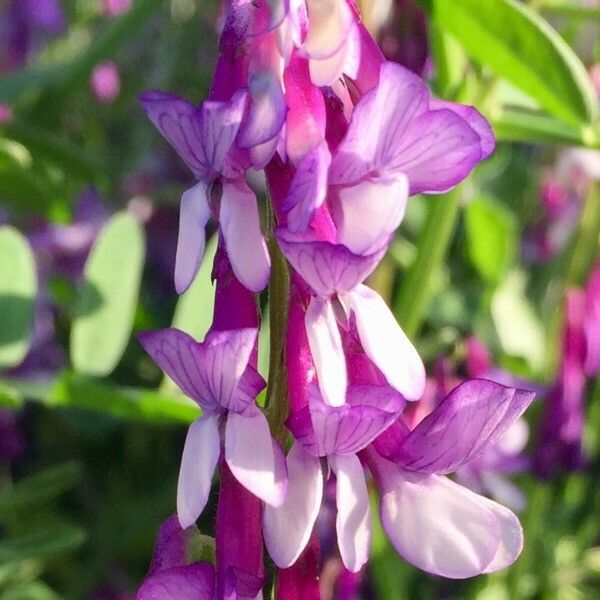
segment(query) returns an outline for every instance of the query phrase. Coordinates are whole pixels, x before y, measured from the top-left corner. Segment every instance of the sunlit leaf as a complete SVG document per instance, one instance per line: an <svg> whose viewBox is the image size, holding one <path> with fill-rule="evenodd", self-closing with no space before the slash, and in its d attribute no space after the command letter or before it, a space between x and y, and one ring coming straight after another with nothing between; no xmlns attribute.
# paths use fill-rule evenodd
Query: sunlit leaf
<svg viewBox="0 0 600 600"><path fill-rule="evenodd" d="M30 533L17 537L5 538L0 541L0 563L10 562L32 558L47 557L71 551L79 547L85 541L85 535L82 529L67 525L58 525L45 528L43 530Z"/></svg>
<svg viewBox="0 0 600 600"><path fill-rule="evenodd" d="M80 372L96 376L109 374L118 363L130 337L139 291L145 252L143 230L134 217L126 213L119 213L113 217L101 232L92 250L84 271L84 283L71 333L71 357L74 367Z"/></svg>
<svg viewBox="0 0 600 600"><path fill-rule="evenodd" d="M505 273L512 262L516 252L516 237L514 220L511 213L505 209L500 204L484 199L476 199L468 204L465 210L465 219L467 242L467 250L472 263L482 276L491 283L497 283Z"/></svg>
<svg viewBox="0 0 600 600"><path fill-rule="evenodd" d="M454 35L471 58L492 70L495 74L508 80L538 101L540 105L553 114L573 124L591 122L597 115L598 103L596 94L583 65L574 52L556 31L542 18L524 4L513 0L435 0L433 4L436 23Z"/></svg>
<svg viewBox="0 0 600 600"><path fill-rule="evenodd" d="M34 257L27 241L17 230L11 227L1 227L0 232L0 368L7 368L18 364L25 358L31 343L35 301L37 290L37 277Z"/></svg>

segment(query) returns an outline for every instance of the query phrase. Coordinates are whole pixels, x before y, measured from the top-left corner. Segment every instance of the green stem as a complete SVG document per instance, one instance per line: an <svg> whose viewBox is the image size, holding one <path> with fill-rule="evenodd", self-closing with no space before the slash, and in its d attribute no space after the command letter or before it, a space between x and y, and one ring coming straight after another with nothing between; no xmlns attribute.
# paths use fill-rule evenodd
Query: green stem
<svg viewBox="0 0 600 600"><path fill-rule="evenodd" d="M446 255L458 219L461 194L459 187L450 192L429 199L429 210L425 224L418 243L416 260L408 271L401 286L395 303L394 310L408 336L413 338L421 326L431 291L431 284L442 264Z"/></svg>
<svg viewBox="0 0 600 600"><path fill-rule="evenodd" d="M271 236L269 242L269 248L272 262L269 289L269 316L270 340L268 384L266 398L266 412L273 436L284 446L288 436L287 429L285 425L289 410L289 405L284 353L287 324L290 287L290 277L287 263L277 244L275 237Z"/></svg>

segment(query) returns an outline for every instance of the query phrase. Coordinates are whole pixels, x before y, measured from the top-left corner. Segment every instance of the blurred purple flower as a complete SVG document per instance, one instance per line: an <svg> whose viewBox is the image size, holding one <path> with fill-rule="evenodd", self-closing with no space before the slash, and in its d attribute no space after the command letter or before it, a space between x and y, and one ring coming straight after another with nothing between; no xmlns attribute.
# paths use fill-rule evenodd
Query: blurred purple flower
<svg viewBox="0 0 600 600"><path fill-rule="evenodd" d="M9 105L0 103L0 124L6 124L11 122L13 118L13 114L12 107Z"/></svg>
<svg viewBox="0 0 600 600"><path fill-rule="evenodd" d="M0 460L9 461L19 458L23 455L25 447L24 438L18 424L16 415L13 411L0 408Z"/></svg>
<svg viewBox="0 0 600 600"><path fill-rule="evenodd" d="M103 4L104 12L108 15L113 16L117 16L129 10L131 4L131 0L103 0Z"/></svg>
<svg viewBox="0 0 600 600"><path fill-rule="evenodd" d="M91 87L97 99L102 103L109 104L114 102L119 97L121 86L121 81L118 67L115 62L109 61L96 66L92 72L90 80Z"/></svg>

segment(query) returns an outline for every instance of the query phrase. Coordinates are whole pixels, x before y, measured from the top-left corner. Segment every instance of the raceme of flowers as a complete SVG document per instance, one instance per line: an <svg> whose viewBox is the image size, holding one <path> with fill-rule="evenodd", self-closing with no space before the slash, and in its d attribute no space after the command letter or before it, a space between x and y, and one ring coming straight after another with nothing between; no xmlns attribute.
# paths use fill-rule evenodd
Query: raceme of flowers
<svg viewBox="0 0 600 600"><path fill-rule="evenodd" d="M522 531L516 515L504 507L457 484L446 476L474 461L499 440L532 401L533 393L481 379L468 380L451 392L411 431L403 415L407 403L420 399L426 386L423 362L382 298L364 282L381 261L401 221L410 195L443 193L460 182L495 149L490 125L474 108L436 99L417 75L386 60L360 21L355 4L342 0L230 1L219 41L219 56L209 98L199 105L166 92L146 91L140 99L151 121L189 167L196 183L182 195L175 275L176 291L184 292L195 278L204 252L206 223L212 218L218 223L219 244L213 270L216 287L214 318L210 332L201 343L174 329L141 334L141 343L160 366L204 412L190 427L183 452L177 495L177 521L168 521L174 536L190 531L207 503L215 470L220 472L214 564L182 552L153 566L138 598L260 598L265 578L263 540L281 575L315 548L313 532L326 481L336 479L337 542L344 566L358 572L368 559L371 533L368 473L379 490L381 522L391 542L403 557L428 572L458 579L501 569L514 562L522 547ZM289 436L272 437L268 421L255 400L266 384L257 371L258 293L269 284L271 261L260 223L257 198L247 179L250 170L264 170L275 227L272 235L290 268L284 359ZM156 555L168 554L171 546L159 537Z"/></svg>

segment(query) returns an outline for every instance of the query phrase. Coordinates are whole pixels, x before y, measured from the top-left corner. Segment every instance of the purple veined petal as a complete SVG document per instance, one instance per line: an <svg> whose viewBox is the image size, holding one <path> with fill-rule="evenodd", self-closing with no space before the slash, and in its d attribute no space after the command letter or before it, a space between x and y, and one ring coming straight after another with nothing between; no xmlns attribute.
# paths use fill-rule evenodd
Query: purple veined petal
<svg viewBox="0 0 600 600"><path fill-rule="evenodd" d="M336 528L339 549L344 564L351 572L358 572L368 559L369 555L371 536L371 520L369 498L363 468L357 456L353 454L329 456L329 463L336 475L336 503L337 507Z"/></svg>
<svg viewBox="0 0 600 600"><path fill-rule="evenodd" d="M493 563L503 541L502 521L484 498L442 476L403 472L392 463L378 457L370 465L375 472L375 477L381 489L380 509L382 526L392 544L401 556L419 568L433 574L456 579L471 577L482 573Z"/></svg>
<svg viewBox="0 0 600 600"><path fill-rule="evenodd" d="M232 177L237 173L237 169L226 160L236 137L243 119L247 100L247 92L239 89L228 102L205 101L200 107L201 121L201 130L204 153L208 164L213 172L221 174L227 177Z"/></svg>
<svg viewBox="0 0 600 600"><path fill-rule="evenodd" d="M246 328L237 330L226 330L210 331L201 345L201 366L206 374L207 386L212 396L219 401L221 407L240 411L245 409L247 404L254 404L254 398L250 395L254 390L265 386L264 380L248 363L256 342L257 334L257 328Z"/></svg>
<svg viewBox="0 0 600 600"><path fill-rule="evenodd" d="M284 149L284 128L274 138L249 149L248 153L252 167L256 170L263 170L277 151L278 153L283 146Z"/></svg>
<svg viewBox="0 0 600 600"><path fill-rule="evenodd" d="M287 491L288 483L284 457L280 447L272 439L268 423L262 412L257 408L242 414L230 412L227 417L225 432L225 458L230 469L237 480L252 493L266 503L273 506L281 506L284 502Z"/></svg>
<svg viewBox="0 0 600 600"><path fill-rule="evenodd" d="M307 0L308 21L309 27L303 46L303 50L310 58L319 59L325 59L330 58L337 54L344 46L353 23L354 16L346 0Z"/></svg>
<svg viewBox="0 0 600 600"><path fill-rule="evenodd" d="M343 245L316 241L303 241L280 226L277 231L276 235L282 251L295 270L317 294L323 297L328 297L337 292L343 292L352 290L372 273L387 250L387 243L383 243L381 247L372 253L364 256L356 255Z"/></svg>
<svg viewBox="0 0 600 600"><path fill-rule="evenodd" d="M403 135L379 160L379 170L388 174L402 172L408 177L410 195L421 193L443 193L454 187L467 176L481 159L481 141L478 134L461 118L455 112L445 109L443 110L429 111L415 118Z"/></svg>
<svg viewBox="0 0 600 600"><path fill-rule="evenodd" d="M258 209L255 195L242 178L233 182L229 181L224 183L219 216L220 226L225 242L226 250L234 272L239 281L251 291L256 292L261 291L267 285L270 273L270 259L267 248L260 229Z"/></svg>
<svg viewBox="0 0 600 600"><path fill-rule="evenodd" d="M146 351L160 368L177 384L184 394L198 402L205 410L214 411L219 409L220 403L211 392L207 382L204 367L204 362L199 343L187 334L174 328L162 330L143 332L138 335L138 339Z"/></svg>
<svg viewBox="0 0 600 600"><path fill-rule="evenodd" d="M363 96L355 107L348 130L333 158L329 176L329 184L352 185L372 173L385 171L389 161L388 157L402 140L414 120L427 110L429 94L426 86L420 78L402 67L393 63L386 62L381 66L379 84Z"/></svg>
<svg viewBox="0 0 600 600"><path fill-rule="evenodd" d="M496 142L494 134L490 124L475 107L443 100L436 98L431 98L429 105L430 109L435 110L445 109L450 110L460 116L479 136L481 153L480 160L488 158L493 152L495 148Z"/></svg>
<svg viewBox="0 0 600 600"><path fill-rule="evenodd" d="M248 84L249 93L248 112L240 128L237 141L238 146L245 149L260 145L276 137L284 125L287 109L280 79L274 73L266 72L259 72L252 76Z"/></svg>
<svg viewBox="0 0 600 600"><path fill-rule="evenodd" d="M159 91L146 91L140 97L140 101L149 118L162 135L173 147L198 179L207 181L212 178L211 167L205 152L200 109L181 97Z"/></svg>
<svg viewBox="0 0 600 600"><path fill-rule="evenodd" d="M476 379L467 381L457 387L427 416L423 419L404 441L392 457L394 461L405 470L447 474L481 455L497 441L523 412L533 399L535 393L513 388L509 388L487 380Z"/></svg>
<svg viewBox="0 0 600 600"><path fill-rule="evenodd" d="M294 564L308 542L321 505L323 490L323 477L320 459L309 454L296 441L287 456L287 467L289 479L289 485L286 499L283 505L277 508L265 505L263 515L263 532L266 546L270 556L278 567L286 568Z"/></svg>
<svg viewBox="0 0 600 600"><path fill-rule="evenodd" d="M332 305L329 300L323 300L317 297L312 297L305 315L305 325L310 348L316 370L320 388L324 401L331 406L342 406L345 402L347 380L346 363L340 334Z"/></svg>
<svg viewBox="0 0 600 600"><path fill-rule="evenodd" d="M359 337L365 352L385 376L389 384L397 390L409 401L418 400L423 394L425 387L425 369L417 351L402 330L384 301L377 293L366 286L360 285L353 291L344 295L354 313Z"/></svg>
<svg viewBox="0 0 600 600"><path fill-rule="evenodd" d="M408 179L401 174L396 178L385 180L365 181L349 187L342 187L339 191L339 202L336 206L339 210L334 211L334 218L338 231L338 241L347 247L354 253L360 255L369 254L382 247L382 241L387 241L399 225L404 215L408 197Z"/></svg>
<svg viewBox="0 0 600 600"><path fill-rule="evenodd" d="M180 525L184 529L193 525L202 512L207 502L211 487L213 474L220 455L219 416L209 416L197 419L189 428L184 447L179 476L177 494L177 512Z"/></svg>
<svg viewBox="0 0 600 600"><path fill-rule="evenodd" d="M395 390L388 386L378 386L363 385L349 387L346 396L346 404L340 407L332 407L325 404L316 385L311 390L309 409L313 433L302 435L307 430L299 415L289 426L294 434L299 433L299 441L304 444L308 451L323 456L338 454L354 454L368 445L398 417L405 404L404 398Z"/></svg>
<svg viewBox="0 0 600 600"><path fill-rule="evenodd" d="M209 187L202 181L182 194L180 210L180 216L175 271L175 286L177 293L181 294L187 290L193 281L198 271L204 253L205 241L205 227L211 215L207 197Z"/></svg>
<svg viewBox="0 0 600 600"><path fill-rule="evenodd" d="M331 159L331 155L326 141L324 139L302 159L293 178L286 198L282 206L282 210L289 213L287 219L287 225L290 231L297 232L306 230L315 210L323 204L327 195L327 175Z"/></svg>
<svg viewBox="0 0 600 600"><path fill-rule="evenodd" d="M313 425L310 408L307 405L301 409L291 412L286 422L286 425L294 437L297 443L303 447L305 451L315 457L324 455L320 452L320 445L317 439Z"/></svg>
<svg viewBox="0 0 600 600"><path fill-rule="evenodd" d="M214 600L215 588L215 574L214 567L209 563L195 563L189 565L176 567L156 573L145 580L136 595L136 600Z"/></svg>

